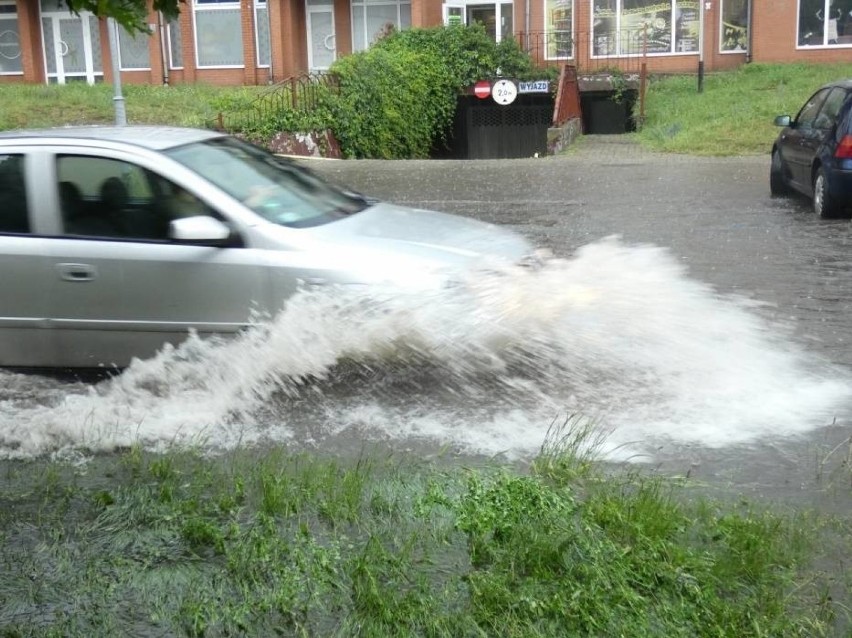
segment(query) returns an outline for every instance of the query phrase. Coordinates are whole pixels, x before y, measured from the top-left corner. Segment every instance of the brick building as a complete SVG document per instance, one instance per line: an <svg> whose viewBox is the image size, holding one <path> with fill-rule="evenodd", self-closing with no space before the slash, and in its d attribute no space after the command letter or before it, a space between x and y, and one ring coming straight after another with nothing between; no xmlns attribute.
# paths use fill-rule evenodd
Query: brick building
<svg viewBox="0 0 852 638"><path fill-rule="evenodd" d="M265 84L311 70L327 69L336 57L366 48L390 24L397 28L426 27L447 23L481 22L496 40L513 37L541 63L574 64L580 69L596 65L632 69L642 60L651 72L693 72L701 58L707 71L733 68L747 62L827 62L852 61L852 0L445 0L187 0L177 21L167 23L153 10L148 17L150 35L132 36L118 27L119 59L123 82L155 83ZM88 14L72 15L56 0L0 0L0 82L54 83L111 80L108 23Z"/></svg>

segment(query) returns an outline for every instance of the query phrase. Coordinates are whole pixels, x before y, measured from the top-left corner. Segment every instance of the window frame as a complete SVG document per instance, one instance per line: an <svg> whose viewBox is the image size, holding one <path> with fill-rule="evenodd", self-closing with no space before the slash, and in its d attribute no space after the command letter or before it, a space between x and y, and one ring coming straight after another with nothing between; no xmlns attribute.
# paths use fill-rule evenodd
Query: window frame
<svg viewBox="0 0 852 638"><path fill-rule="evenodd" d="M570 43L570 54L567 55L549 54L551 41L551 33L554 40L554 49L558 52L558 48L556 44L557 35L565 31L553 28L552 24L556 21L547 19L557 8L555 5L559 4L559 0L543 0L543 21L544 43L544 60L573 60L576 56L576 43L574 35L576 18L575 4L575 0L568 0L562 3L568 5L570 12L570 27L568 30L568 39Z"/></svg>
<svg viewBox="0 0 852 638"><path fill-rule="evenodd" d="M822 12L821 25L822 35L821 42L813 44L803 43L802 10L802 4L808 0L797 0L797 6L794 36L797 50L828 50L852 48L852 7L849 8L849 15L844 17L841 10L840 18L844 18L844 26L849 31L842 36L837 32L835 37L850 37L848 42L831 41L831 33L829 29L832 20L831 13L831 0L822 0L822 7L817 9L815 16ZM835 30L840 26L836 23Z"/></svg>
<svg viewBox="0 0 852 638"><path fill-rule="evenodd" d="M183 33L180 18L167 22L166 31L168 66L169 70L180 70L184 69L183 56ZM179 64L175 64L173 52L175 43L181 55L181 59ZM178 35L177 42L173 42L173 30L176 30Z"/></svg>
<svg viewBox="0 0 852 638"><path fill-rule="evenodd" d="M6 71L0 70L0 75L5 76L19 76L23 74L22 54L23 50L20 39L20 18L17 11L17 6L15 0L0 0L0 7L11 7L14 11L0 12L0 35L11 30L3 28L3 22L6 21L10 22L14 21L16 30L14 33L16 34L18 43L18 55L14 58L6 58L10 60L21 60L21 70L17 71Z"/></svg>
<svg viewBox="0 0 852 638"><path fill-rule="evenodd" d="M352 52L368 50L374 42L370 40L370 35L367 31L367 11L369 7L382 6L394 6L396 9L396 16L394 26L397 30L407 29L411 27L411 0L351 0L350 5L350 13L352 45ZM357 48L356 44L359 40L356 36L356 8L363 12L363 24L359 26L363 28L362 38L365 45L363 49ZM402 23L402 7L407 5L409 23L403 27Z"/></svg>
<svg viewBox="0 0 852 638"><path fill-rule="evenodd" d="M150 38L153 36L149 33L146 37L150 39L146 43L147 53L147 66L134 67L126 67L122 53L122 36L135 40L136 38L143 37L141 33L131 34L122 27L116 21L112 21L115 31L118 46L117 50L120 71L148 71L152 70L151 61Z"/></svg>
<svg viewBox="0 0 852 638"><path fill-rule="evenodd" d="M243 42L242 31L242 18L239 22L238 25L240 36L240 56L242 60L239 64L202 64L199 46L199 31L197 17L199 13L214 13L217 11L238 9L241 19L242 17L242 3L238 0L191 0L192 4L193 37L196 68L200 70L209 69L243 69L246 67L245 60L245 48Z"/></svg>
<svg viewBox="0 0 852 638"><path fill-rule="evenodd" d="M809 97L800 109L794 120L795 128L799 130L808 130L813 129L813 125L827 98L830 92L830 88L822 88ZM810 119L804 120L802 119L803 115L808 115ZM810 117L811 112L814 114Z"/></svg>
<svg viewBox="0 0 852 638"><path fill-rule="evenodd" d="M731 24L725 22L725 9L726 3L730 3L732 0L720 0L719 25L719 53L723 55L740 54L748 53L749 47L749 0L740 0L746 4L746 24L744 25L745 37L745 47L742 49L728 49L724 48L725 38L725 28L726 24ZM738 25L730 25L735 27Z"/></svg>
<svg viewBox="0 0 852 638"><path fill-rule="evenodd" d="M253 4L254 18L254 35L256 59L255 62L257 68L267 69L271 67L272 59L272 45L269 2L266 0L254 0ZM267 54L270 60L267 62L261 61L261 41L258 15L260 10L266 11L267 40L269 47Z"/></svg>
<svg viewBox="0 0 852 638"><path fill-rule="evenodd" d="M623 25L625 0L611 0L615 5L614 15L615 21L615 30L601 32L602 36L615 35L614 51L600 53L596 52L598 40L595 29L595 11L591 11L589 28L591 35L589 46L589 52L590 58L595 60L611 58L627 58L644 56L653 57L698 56L700 52L698 42L700 34L696 33L694 48L690 50L682 51L675 50L678 42L677 33L677 11L693 5L696 13L694 20L697 30L701 26L700 13L703 8L703 0L665 0L671 3L668 20L669 49L666 51L636 50L624 45L629 33Z"/></svg>

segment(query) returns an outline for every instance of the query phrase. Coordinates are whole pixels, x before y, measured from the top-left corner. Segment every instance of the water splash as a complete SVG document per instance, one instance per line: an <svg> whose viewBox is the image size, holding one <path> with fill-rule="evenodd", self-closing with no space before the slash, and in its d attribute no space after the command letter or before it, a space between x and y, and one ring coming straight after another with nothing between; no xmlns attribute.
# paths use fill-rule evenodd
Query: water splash
<svg viewBox="0 0 852 638"><path fill-rule="evenodd" d="M230 341L204 341L195 337L148 360L135 362L118 377L96 385L61 385L42 378L0 373L0 457L26 457L65 450L106 451L139 443L154 449L178 443L218 449L273 440L296 446L357 445L364 440L449 446L464 452L524 457L536 453L553 419L561 413L584 413L609 431L610 452L630 455L674 443L719 446L806 432L830 421L849 401L852 385L844 373L798 349L780 326L770 326L744 301L717 295L711 288L686 276L683 267L664 249L648 245L630 246L612 238L582 247L571 259L547 261L540 269L516 268L473 272L447 289L415 295L379 290L338 289L303 292L292 298L276 318Z"/></svg>

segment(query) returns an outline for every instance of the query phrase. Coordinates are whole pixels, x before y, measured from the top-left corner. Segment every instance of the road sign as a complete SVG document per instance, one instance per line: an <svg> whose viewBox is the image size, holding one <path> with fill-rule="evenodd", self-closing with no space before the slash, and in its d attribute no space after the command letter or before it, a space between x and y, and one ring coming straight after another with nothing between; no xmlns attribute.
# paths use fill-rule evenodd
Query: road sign
<svg viewBox="0 0 852 638"><path fill-rule="evenodd" d="M514 82L505 79L501 79L494 83L491 93L494 101L501 105L507 105L512 103L517 98L518 90Z"/></svg>
<svg viewBox="0 0 852 638"><path fill-rule="evenodd" d="M477 81L474 87L474 93L478 98L483 99L488 98L491 94L491 86L489 81L485 80Z"/></svg>

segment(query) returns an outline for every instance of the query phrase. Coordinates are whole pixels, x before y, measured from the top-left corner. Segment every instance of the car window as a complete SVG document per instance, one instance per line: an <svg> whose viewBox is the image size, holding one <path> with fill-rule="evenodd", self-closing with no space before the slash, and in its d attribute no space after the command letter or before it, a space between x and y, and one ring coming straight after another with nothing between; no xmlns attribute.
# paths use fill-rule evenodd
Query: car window
<svg viewBox="0 0 852 638"><path fill-rule="evenodd" d="M0 154L0 233L29 233L30 229L25 185L24 178L23 155L6 155Z"/></svg>
<svg viewBox="0 0 852 638"><path fill-rule="evenodd" d="M177 217L199 215L215 215L205 203L191 193L163 177L145 168L125 161L91 156L59 155L57 159L58 192L65 235L71 236L163 241L168 239L169 222Z"/></svg>
<svg viewBox="0 0 852 638"><path fill-rule="evenodd" d="M823 129L831 129L835 124L838 116L846 97L846 91L839 87L835 87L830 91L814 121L814 128Z"/></svg>
<svg viewBox="0 0 852 638"><path fill-rule="evenodd" d="M317 226L363 210L368 206L363 199L338 189L298 164L236 139L225 137L179 147L166 152L169 156L188 167L269 221L286 226L295 227Z"/></svg>
<svg viewBox="0 0 852 638"><path fill-rule="evenodd" d="M802 128L813 128L815 120L823 103L828 95L830 89L822 89L813 95L802 108L796 118L797 127Z"/></svg>

